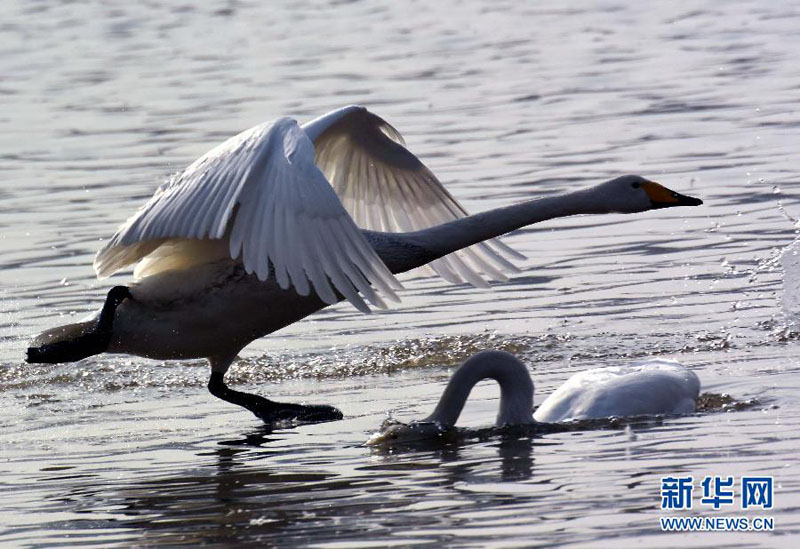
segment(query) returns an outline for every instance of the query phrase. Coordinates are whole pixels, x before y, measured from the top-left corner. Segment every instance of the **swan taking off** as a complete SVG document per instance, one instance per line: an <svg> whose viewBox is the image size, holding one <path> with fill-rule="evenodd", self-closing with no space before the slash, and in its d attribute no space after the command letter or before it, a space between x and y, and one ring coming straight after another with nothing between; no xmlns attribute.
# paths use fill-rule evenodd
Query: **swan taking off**
<svg viewBox="0 0 800 549"><path fill-rule="evenodd" d="M596 419L651 415L693 413L700 390L700 381L694 373L675 361L654 359L630 366L597 368L575 374L544 400L534 414L533 409L534 384L524 363L513 355L503 351L489 350L479 352L468 359L454 372L432 414L423 420L405 425L395 425L369 439L366 444L373 445L438 436L455 425L472 389L480 380L491 379L497 381L501 389L500 406L495 425L504 426L559 422L576 419Z"/></svg>
<svg viewBox="0 0 800 549"><path fill-rule="evenodd" d="M300 126L292 118L282 118L244 131L205 154L158 189L152 198L124 223L98 253L93 264L100 279L134 265L134 282L111 290L102 309L88 321L48 330L33 339L26 360L36 363L70 362L102 352L122 353L158 359L208 358L212 369L208 388L215 396L244 407L267 422L284 419L314 422L341 418L335 407L275 403L262 397L232 390L224 384L224 375L241 349L256 339L280 329L344 298L364 313L370 306L386 307L385 299L397 301L400 284L393 275L425 266L451 282L486 286L485 278L503 280L517 269L510 260L521 257L495 237L540 221L577 214L630 213L668 207L700 205L703 201L674 192L639 176L623 176L592 187L469 216L426 166L404 146L403 138L390 124L360 106L347 106Z"/></svg>

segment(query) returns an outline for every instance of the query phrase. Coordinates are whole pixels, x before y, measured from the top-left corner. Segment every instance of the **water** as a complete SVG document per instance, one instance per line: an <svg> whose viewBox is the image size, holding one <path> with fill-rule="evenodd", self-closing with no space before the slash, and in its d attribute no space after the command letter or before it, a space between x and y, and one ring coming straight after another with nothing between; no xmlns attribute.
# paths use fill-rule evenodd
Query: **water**
<svg viewBox="0 0 800 549"><path fill-rule="evenodd" d="M465 546L789 546L800 531L798 336L782 306L781 250L796 238L800 208L797 193L799 7L792 3L663 4L608 2L459 4L298 2L183 6L157 2L111 5L10 1L0 24L0 171L0 400L1 544L10 546L268 544L338 547L443 544ZM126 276L98 283L89 268L96 249L163 179L230 135L271 117L290 114L302 121L347 103L364 103L389 120L470 211L477 211L588 185L623 173L640 173L705 201L704 207L554 221L519 231L504 240L528 256L521 274L489 291L424 278L408 282L401 306L368 317L340 304L247 347L229 375L236 386L280 399L334 404L347 416L340 422L267 432L253 417L206 394L207 367L200 361L164 363L123 356L103 356L70 365L29 367L21 361L28 336L95 310L108 287ZM522 436L496 434L435 447L386 452L361 446L388 415L406 421L430 413L454 365L486 346L510 349L532 365L538 402L575 371L657 355L692 366L707 390L761 403L746 411L700 414L632 428ZM660 477L666 474L741 475L748 473L775 475L775 532L664 534L658 529ZM461 420L464 427L486 427L496 413L498 389L479 384ZM699 510L695 514L736 516L739 509ZM800 274L787 266L790 296Z"/></svg>

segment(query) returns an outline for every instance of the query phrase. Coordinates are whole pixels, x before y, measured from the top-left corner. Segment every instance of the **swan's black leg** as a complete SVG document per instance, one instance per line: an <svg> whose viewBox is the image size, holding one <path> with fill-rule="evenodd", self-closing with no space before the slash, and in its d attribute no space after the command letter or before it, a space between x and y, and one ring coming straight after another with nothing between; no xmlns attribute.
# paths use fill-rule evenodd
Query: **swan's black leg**
<svg viewBox="0 0 800 549"><path fill-rule="evenodd" d="M258 395L237 391L229 388L224 382L224 372L212 372L208 385L208 389L214 396L231 403L244 407L266 423L273 423L281 421L295 421L306 424L340 420L343 416L339 410L331 406L325 405L304 405L288 403L281 403L269 400Z"/></svg>

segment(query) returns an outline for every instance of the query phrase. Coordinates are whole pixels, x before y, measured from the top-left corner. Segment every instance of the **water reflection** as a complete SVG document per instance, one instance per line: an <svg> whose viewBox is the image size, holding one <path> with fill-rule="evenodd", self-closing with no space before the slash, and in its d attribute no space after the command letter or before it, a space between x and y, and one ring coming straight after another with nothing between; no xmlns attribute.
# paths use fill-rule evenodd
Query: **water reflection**
<svg viewBox="0 0 800 549"><path fill-rule="evenodd" d="M373 454L380 462L356 468L357 474L346 476L322 470L313 472L303 465L313 461L325 461L331 454L331 448L321 448L300 454L300 461L275 463L289 456L268 449L272 432L264 428L244 432L240 438L220 443L220 449L199 454L208 460L190 470L100 488L74 490L61 500L87 509L99 505L113 512L116 527L141 529L141 543L150 544L231 542L247 531L247 539L259 542L305 536L306 542L332 540L357 540L367 530L379 537L386 536L399 524L431 528L445 521L447 509L478 509L497 498L490 493L478 498L464 496L466 485L525 481L533 476L534 439L516 434L482 445L488 454L479 460L463 453L457 444L400 454ZM419 489L412 494L398 493L397 486L417 483ZM279 436L291 438L293 434L285 432ZM504 495L505 504L515 501ZM102 521L96 521L96 527L104 528ZM434 512L418 513L427 508Z"/></svg>
<svg viewBox="0 0 800 549"><path fill-rule="evenodd" d="M272 425L262 425L250 432L245 433L242 438L219 441L219 445L234 447L240 446L251 447L260 447L276 439L276 438L272 436L275 429ZM232 447L231 451L235 451Z"/></svg>
<svg viewBox="0 0 800 549"><path fill-rule="evenodd" d="M498 453L501 465L501 477L502 481L507 482L517 481L530 479L533 473L533 467L534 463L533 454L533 439L526 437L513 437L507 440L502 440L498 446Z"/></svg>

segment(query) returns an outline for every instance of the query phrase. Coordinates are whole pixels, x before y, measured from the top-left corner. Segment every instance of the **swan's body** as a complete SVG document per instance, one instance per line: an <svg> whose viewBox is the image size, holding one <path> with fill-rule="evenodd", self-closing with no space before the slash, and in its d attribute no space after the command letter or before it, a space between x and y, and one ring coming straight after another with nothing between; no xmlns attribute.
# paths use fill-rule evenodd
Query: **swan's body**
<svg viewBox="0 0 800 549"><path fill-rule="evenodd" d="M700 382L696 375L676 361L654 359L630 366L598 368L575 374L553 393L533 413L534 384L524 363L507 352L491 350L477 353L468 359L454 372L433 413L423 420L405 425L395 425L371 438L367 443L372 445L437 436L448 429L454 427L472 389L480 380L495 379L501 388L500 406L496 421L496 426L526 425L538 423L554 423L577 419L596 419L651 415L685 414L694 412L700 389Z"/></svg>
<svg viewBox="0 0 800 549"><path fill-rule="evenodd" d="M642 363L621 367L607 367L588 370L575 374L546 398L533 415L535 421L551 423L572 420L664 414L683 414L695 412L701 382L694 373L675 361L659 359L654 359Z"/></svg>
<svg viewBox="0 0 800 549"><path fill-rule="evenodd" d="M60 362L97 354L97 349L160 359L208 358L212 367L211 393L245 406L265 418L256 408L262 404L243 403L225 387L222 378L239 351L253 340L273 332L344 298L366 313L369 305L385 307L384 299L398 300L396 274L427 265L449 281L486 285L484 278L503 279L517 268L508 260L520 256L494 238L531 223L574 214L644 211L664 207L702 204L700 200L678 194L638 176L623 176L594 187L469 216L427 168L405 148L398 131L362 107L350 105L301 126L288 117L257 126L224 142L172 178L116 232L95 258L95 270L101 278L135 263L130 296L88 322L49 330L37 337L29 351L29 361ZM101 343L86 344L99 325L105 326ZM77 331L81 333L81 349L66 349Z"/></svg>

